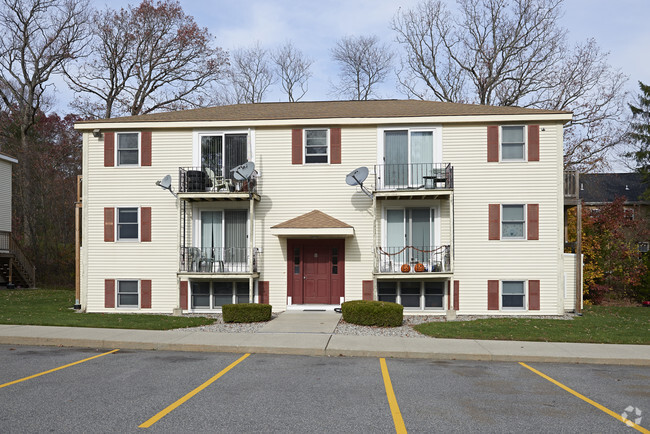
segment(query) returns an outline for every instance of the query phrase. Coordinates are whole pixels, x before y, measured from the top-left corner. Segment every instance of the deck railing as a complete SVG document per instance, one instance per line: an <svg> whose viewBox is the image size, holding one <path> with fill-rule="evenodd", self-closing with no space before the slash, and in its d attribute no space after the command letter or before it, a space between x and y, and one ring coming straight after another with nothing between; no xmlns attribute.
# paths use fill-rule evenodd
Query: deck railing
<svg viewBox="0 0 650 434"><path fill-rule="evenodd" d="M222 167L211 168L207 167L179 167L179 193L196 192L217 192L221 193L240 192L257 192L257 186L255 174L247 181L239 181L234 179L230 173L223 177Z"/></svg>
<svg viewBox="0 0 650 434"><path fill-rule="evenodd" d="M379 191L384 190L428 189L453 189L453 167L448 163L414 163L410 164L380 164L375 166L375 189Z"/></svg>
<svg viewBox="0 0 650 434"><path fill-rule="evenodd" d="M376 251L379 258L379 273L442 273L451 271L450 256L450 245L443 245L438 247L424 246L378 247Z"/></svg>
<svg viewBox="0 0 650 434"><path fill-rule="evenodd" d="M579 186L578 171L572 170L568 170L564 172L563 180L564 178L564 197L567 198L577 199L579 191L578 190Z"/></svg>
<svg viewBox="0 0 650 434"><path fill-rule="evenodd" d="M182 247L180 261L180 271L185 272L208 273L249 273L248 248L222 247L214 248ZM257 257L258 249L253 249L253 272L257 272Z"/></svg>

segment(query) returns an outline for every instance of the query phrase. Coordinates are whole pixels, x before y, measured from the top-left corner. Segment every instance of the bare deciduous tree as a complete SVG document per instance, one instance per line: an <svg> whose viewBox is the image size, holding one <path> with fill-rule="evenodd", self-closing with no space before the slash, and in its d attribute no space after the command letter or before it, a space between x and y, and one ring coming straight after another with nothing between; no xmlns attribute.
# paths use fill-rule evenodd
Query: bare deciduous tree
<svg viewBox="0 0 650 434"><path fill-rule="evenodd" d="M624 75L608 66L606 54L602 53L594 41L590 40L571 49L567 44L566 30L558 26L563 0L457 0L458 10L453 14L441 0L425 0L412 9L398 12L391 23L404 50L403 68L398 74L401 90L410 97L425 99L433 98L443 101L529 107L545 109L574 111L574 119L567 127L565 135L565 167L589 170L606 165L605 156L621 141L624 134L624 126L618 119L625 109Z"/></svg>
<svg viewBox="0 0 650 434"><path fill-rule="evenodd" d="M20 130L22 145L27 146L25 139L45 101L45 92L50 83L52 75L59 73L66 64L80 55L87 37L88 5L87 0L2 0L0 7L0 96L5 106L13 112L13 117Z"/></svg>
<svg viewBox="0 0 650 434"><path fill-rule="evenodd" d="M312 74L309 69L313 61L306 56L290 42L287 43L272 53L272 58L276 66L277 72L284 90L287 94L289 102L299 101L306 93L308 89L308 81Z"/></svg>
<svg viewBox="0 0 650 434"><path fill-rule="evenodd" d="M355 100L366 100L376 95L376 85L382 82L391 70L393 55L388 45L380 43L377 36L361 36L357 37L345 37L339 40L331 52L332 58L339 64L340 70L339 77L340 81L336 87L339 94L345 97Z"/></svg>
<svg viewBox="0 0 650 434"><path fill-rule="evenodd" d="M231 100L235 103L258 103L263 101L265 95L269 88L274 82L274 77L272 69L269 63L269 52L258 42L252 46L247 48L240 48L232 52L230 69L228 75L233 94Z"/></svg>
<svg viewBox="0 0 650 434"><path fill-rule="evenodd" d="M67 73L68 82L75 91L83 94L74 101L74 106L85 114L109 118L117 114L140 115L163 109L183 109L204 106L213 103L213 87L221 76L228 57L223 50L214 46L212 38L206 28L200 28L191 16L186 15L176 0L163 0L156 3L151 0L144 0L139 6L117 11L109 9L97 13L94 21L99 23L94 29L92 50L88 62Z"/></svg>

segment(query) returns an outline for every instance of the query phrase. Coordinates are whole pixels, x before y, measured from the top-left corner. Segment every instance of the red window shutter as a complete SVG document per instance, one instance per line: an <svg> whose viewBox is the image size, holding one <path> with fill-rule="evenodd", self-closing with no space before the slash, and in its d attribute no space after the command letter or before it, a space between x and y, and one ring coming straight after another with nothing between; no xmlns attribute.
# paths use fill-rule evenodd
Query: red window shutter
<svg viewBox="0 0 650 434"><path fill-rule="evenodd" d="M292 129L292 164L303 164L302 152L303 148L302 141L303 133L302 129Z"/></svg>
<svg viewBox="0 0 650 434"><path fill-rule="evenodd" d="M180 307L183 311L188 309L188 281L181 281L180 284Z"/></svg>
<svg viewBox="0 0 650 434"><path fill-rule="evenodd" d="M105 308L115 308L115 280L109 279L105 279Z"/></svg>
<svg viewBox="0 0 650 434"><path fill-rule="evenodd" d="M151 131L142 131L141 134L141 166L152 166L152 135Z"/></svg>
<svg viewBox="0 0 650 434"><path fill-rule="evenodd" d="M151 298L152 280L140 280L141 299L140 304L141 308L146 309L151 308Z"/></svg>
<svg viewBox="0 0 650 434"><path fill-rule="evenodd" d="M269 304L269 282L267 281L259 281L258 286L258 303L263 304Z"/></svg>
<svg viewBox="0 0 650 434"><path fill-rule="evenodd" d="M104 167L114 167L114 158L115 154L114 143L114 132L104 132Z"/></svg>
<svg viewBox="0 0 650 434"><path fill-rule="evenodd" d="M141 217L141 242L151 242L151 207L142 207L140 211Z"/></svg>
<svg viewBox="0 0 650 434"><path fill-rule="evenodd" d="M487 162L498 162L499 148L499 126L487 126Z"/></svg>
<svg viewBox="0 0 650 434"><path fill-rule="evenodd" d="M489 240L500 240L500 227L501 223L500 218L500 204L489 204Z"/></svg>
<svg viewBox="0 0 650 434"><path fill-rule="evenodd" d="M539 153L539 145L540 147L539 138L539 125L528 125L528 161L539 161L540 158Z"/></svg>
<svg viewBox="0 0 650 434"><path fill-rule="evenodd" d="M373 300L373 281L371 280L363 280L362 283L362 299L365 300Z"/></svg>
<svg viewBox="0 0 650 434"><path fill-rule="evenodd" d="M488 310L499 310L499 280L488 280Z"/></svg>
<svg viewBox="0 0 650 434"><path fill-rule="evenodd" d="M529 310L540 310L540 280L528 280L529 302Z"/></svg>
<svg viewBox="0 0 650 434"><path fill-rule="evenodd" d="M449 310L451 310L451 297L452 299L451 292L451 281L448 281L447 290L447 299L448 303L447 308Z"/></svg>
<svg viewBox="0 0 650 434"><path fill-rule="evenodd" d="M104 242L113 242L115 237L114 224L115 212L114 208L110 207L110 208L106 207L108 208L104 208Z"/></svg>
<svg viewBox="0 0 650 434"><path fill-rule="evenodd" d="M341 128L330 128L330 164L341 164Z"/></svg>
<svg viewBox="0 0 650 434"><path fill-rule="evenodd" d="M459 310L459 282L460 281L456 280L454 282L454 292L453 296L454 300L454 310Z"/></svg>
<svg viewBox="0 0 650 434"><path fill-rule="evenodd" d="M527 240L539 240L539 204L527 204Z"/></svg>

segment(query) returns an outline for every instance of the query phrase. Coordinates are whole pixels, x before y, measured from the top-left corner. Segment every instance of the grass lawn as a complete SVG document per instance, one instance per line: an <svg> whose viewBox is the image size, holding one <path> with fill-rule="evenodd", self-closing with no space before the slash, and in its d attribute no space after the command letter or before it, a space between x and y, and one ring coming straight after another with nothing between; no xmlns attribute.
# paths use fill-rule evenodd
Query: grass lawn
<svg viewBox="0 0 650 434"><path fill-rule="evenodd" d="M582 317L576 317L572 320L509 318L482 319L471 321L435 322L417 325L413 327L420 332L433 337L471 339L564 342L608 343L621 344L650 344L650 308L640 307L621 307L587 306Z"/></svg>
<svg viewBox="0 0 650 434"><path fill-rule="evenodd" d="M0 289L0 324L40 325L51 326L88 327L161 330L199 326L213 323L214 319L197 317L178 317L162 315L138 314L113 314L91 313L78 313L71 309L74 304L74 291L66 289L28 289L10 290Z"/></svg>

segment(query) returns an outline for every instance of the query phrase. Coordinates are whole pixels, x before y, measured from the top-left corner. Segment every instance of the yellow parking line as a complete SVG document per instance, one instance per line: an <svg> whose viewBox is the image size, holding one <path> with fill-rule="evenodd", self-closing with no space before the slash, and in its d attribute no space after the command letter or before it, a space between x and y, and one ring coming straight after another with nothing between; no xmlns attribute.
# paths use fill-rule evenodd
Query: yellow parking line
<svg viewBox="0 0 650 434"><path fill-rule="evenodd" d="M214 376L196 388L149 419L140 425L139 428L149 428L158 421L175 409L207 387L241 362L251 354L247 353Z"/></svg>
<svg viewBox="0 0 650 434"><path fill-rule="evenodd" d="M386 392L387 397L397 434L407 433L407 431L394 393L391 381L389 375L385 359L380 357L380 362L382 374L385 386Z"/></svg>
<svg viewBox="0 0 650 434"><path fill-rule="evenodd" d="M519 364L549 381L577 397L606 413L629 426L645 434L650 434L650 431L642 427L601 405L566 386L551 378L539 371L519 361Z"/></svg>
<svg viewBox="0 0 650 434"><path fill-rule="evenodd" d="M117 352L120 349L114 349L114 350L101 354L88 358L72 363L62 366L46 371L33 375L20 379L0 385L0 389L1 388L11 385L37 377L73 366L94 359L110 354Z"/></svg>

